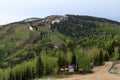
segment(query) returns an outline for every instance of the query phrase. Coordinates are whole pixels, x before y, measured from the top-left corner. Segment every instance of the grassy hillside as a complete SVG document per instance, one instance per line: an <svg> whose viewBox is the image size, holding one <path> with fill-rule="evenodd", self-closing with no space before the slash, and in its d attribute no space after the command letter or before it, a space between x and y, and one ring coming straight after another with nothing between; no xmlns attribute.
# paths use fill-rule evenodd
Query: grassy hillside
<svg viewBox="0 0 120 80"><path fill-rule="evenodd" d="M46 19L35 20L37 21L25 22L18 22L7 25L3 26L5 27L0 28L0 80L26 80L30 79L39 78L43 76L51 75L55 75L59 73L60 73L59 67L63 67L64 68L71 64L76 65L75 69L76 73L79 69L79 66L83 68L83 72L86 73L92 72L92 67L95 66L103 65L105 60L106 61L111 60L116 60L120 59L120 23L118 22L102 18L93 17L89 16L83 16L67 15L63 21L60 15L60 17L56 17L52 16L52 19L48 17L49 22L48 23ZM53 24L49 23L55 18L55 20L60 18L61 21ZM29 30L29 26L32 26L33 30ZM65 74L70 74L67 72L65 72ZM94 65L89 65L92 63Z"/></svg>
<svg viewBox="0 0 120 80"><path fill-rule="evenodd" d="M2 56L7 56L11 54L12 54L12 52L16 50L20 45L25 43L29 38L30 34L30 30L29 32L27 25L26 27L26 24L20 24L22 25L16 24L12 25L10 25L6 27L1 28L1 36L2 36L4 37L1 37L0 42L0 51L2 52L1 55Z"/></svg>

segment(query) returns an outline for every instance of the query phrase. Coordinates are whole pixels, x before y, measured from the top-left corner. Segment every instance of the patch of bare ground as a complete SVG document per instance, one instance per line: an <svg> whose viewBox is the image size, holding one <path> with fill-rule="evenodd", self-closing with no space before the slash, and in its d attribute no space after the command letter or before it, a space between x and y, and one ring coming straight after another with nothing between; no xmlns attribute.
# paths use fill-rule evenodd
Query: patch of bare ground
<svg viewBox="0 0 120 80"><path fill-rule="evenodd" d="M110 71L112 73L116 74L120 74L120 63L115 63Z"/></svg>

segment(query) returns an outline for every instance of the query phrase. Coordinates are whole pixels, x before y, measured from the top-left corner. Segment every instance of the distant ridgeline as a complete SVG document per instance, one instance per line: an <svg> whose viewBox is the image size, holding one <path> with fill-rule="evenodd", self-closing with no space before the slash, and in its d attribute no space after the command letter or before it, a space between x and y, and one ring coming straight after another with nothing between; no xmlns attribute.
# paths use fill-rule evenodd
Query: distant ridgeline
<svg viewBox="0 0 120 80"><path fill-rule="evenodd" d="M5 25L3 25L0 29L0 80L26 80L38 78L49 75L55 75L60 73L68 74L71 72L88 73L92 72L92 68L95 66L103 65L104 61L113 60L119 60L120 58L120 23L116 21L114 21L107 19L89 16L70 15L62 16L57 15L54 15L43 18L29 18L22 21L17 22ZM70 66L71 70L68 70Z"/></svg>
<svg viewBox="0 0 120 80"><path fill-rule="evenodd" d="M119 33L118 34L120 33L118 32L116 26L117 28L120 24L119 22L114 21L102 18L93 17L89 16L81 16L67 15L68 16L68 20L62 22L57 24L54 24L51 29L52 31L55 30L59 31L60 32L69 36L76 37L85 36L89 37L90 36L94 37L92 36L100 35L105 34L103 35L111 34L111 35ZM116 27L116 30L112 30L113 27L115 29ZM110 29L107 29L108 28Z"/></svg>

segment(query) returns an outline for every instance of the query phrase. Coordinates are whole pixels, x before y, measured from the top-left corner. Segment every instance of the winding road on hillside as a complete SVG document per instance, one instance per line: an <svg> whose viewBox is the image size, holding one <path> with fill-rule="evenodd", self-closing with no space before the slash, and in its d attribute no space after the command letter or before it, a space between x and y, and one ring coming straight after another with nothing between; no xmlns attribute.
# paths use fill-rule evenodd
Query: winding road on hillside
<svg viewBox="0 0 120 80"><path fill-rule="evenodd" d="M93 69L94 73L93 74L79 75L73 75L67 78L61 79L53 79L49 78L46 80L120 80L120 75L114 74L110 74L108 71L112 65L114 63L112 62L106 62L105 65L96 67Z"/></svg>

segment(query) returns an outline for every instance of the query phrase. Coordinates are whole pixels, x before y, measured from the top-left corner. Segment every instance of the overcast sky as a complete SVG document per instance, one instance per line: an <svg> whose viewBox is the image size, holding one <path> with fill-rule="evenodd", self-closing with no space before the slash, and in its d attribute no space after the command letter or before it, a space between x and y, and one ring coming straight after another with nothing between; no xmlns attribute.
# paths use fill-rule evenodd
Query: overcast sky
<svg viewBox="0 0 120 80"><path fill-rule="evenodd" d="M0 24L4 24L16 21L22 20L26 18L35 17L44 17L50 15L60 15L69 14L82 15L86 15L102 17L111 19L120 21L120 0L0 0Z"/></svg>

